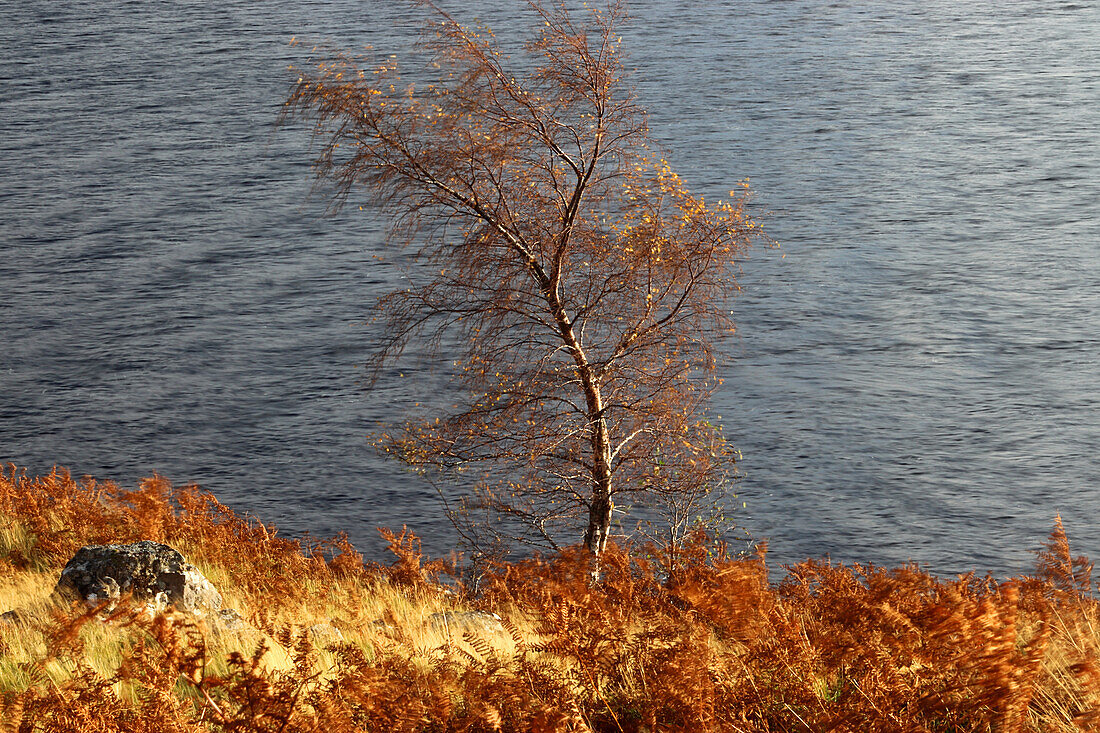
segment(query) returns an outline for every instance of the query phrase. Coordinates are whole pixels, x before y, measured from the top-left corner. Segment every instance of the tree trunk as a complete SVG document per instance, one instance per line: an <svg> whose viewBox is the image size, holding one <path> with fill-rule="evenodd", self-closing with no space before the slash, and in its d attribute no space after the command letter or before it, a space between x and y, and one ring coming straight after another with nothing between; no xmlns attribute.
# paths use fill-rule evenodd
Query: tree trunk
<svg viewBox="0 0 1100 733"><path fill-rule="evenodd" d="M592 446L593 456L592 467L593 489L589 510L589 520L584 539L585 546L598 559L605 548L608 539L613 503L611 499L611 485L612 475L610 462L611 454L610 441L606 421L602 416L602 401L597 387L590 401L590 409L595 406L595 415L592 427Z"/></svg>
<svg viewBox="0 0 1100 733"><path fill-rule="evenodd" d="M573 329L573 324L567 314L555 287L539 266L532 260L530 264L552 313L560 336L573 357L577 374L584 393L591 434L592 462L592 496L589 506L589 521L584 537L584 545L595 557L594 577L598 577L599 557L605 548L609 533L613 503L611 499L612 472L611 465L611 440L604 412L600 383Z"/></svg>
<svg viewBox="0 0 1100 733"><path fill-rule="evenodd" d="M611 515L613 504L610 497L609 486L598 486L594 488L592 501L590 506L588 527L584 539L584 543L588 550L598 558L605 548L609 533Z"/></svg>

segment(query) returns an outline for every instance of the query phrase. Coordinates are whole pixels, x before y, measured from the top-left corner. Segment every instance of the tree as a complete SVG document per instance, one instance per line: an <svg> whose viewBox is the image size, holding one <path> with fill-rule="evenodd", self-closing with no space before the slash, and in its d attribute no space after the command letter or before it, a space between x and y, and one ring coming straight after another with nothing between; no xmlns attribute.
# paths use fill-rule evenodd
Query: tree
<svg viewBox="0 0 1100 733"><path fill-rule="evenodd" d="M336 52L300 73L286 103L285 116L311 119L322 142L316 164L319 177L334 181L336 203L363 187L393 216L392 239L414 247L416 267L407 287L386 294L377 304L386 329L375 366L397 357L413 338L454 336L459 378L469 398L449 414L410 421L381 439L385 448L414 466L454 470L476 480L477 493L464 502L460 515L512 521L522 539L556 546L583 524L583 543L597 558L608 540L616 500L670 507L681 526L690 510L726 480L735 460L720 428L706 419L705 407L714 390L717 347L734 330L727 302L737 287L738 262L760 230L744 213L745 190L712 207L690 194L665 160L653 154L645 116L624 76L617 28L625 14L619 2L586 13L586 24L576 25L564 5L546 6L535 0L530 5L539 24L520 55L509 59L486 28L465 28L431 2L419 2L428 16L423 41L437 84L404 84L392 59L364 70L356 60Z"/></svg>

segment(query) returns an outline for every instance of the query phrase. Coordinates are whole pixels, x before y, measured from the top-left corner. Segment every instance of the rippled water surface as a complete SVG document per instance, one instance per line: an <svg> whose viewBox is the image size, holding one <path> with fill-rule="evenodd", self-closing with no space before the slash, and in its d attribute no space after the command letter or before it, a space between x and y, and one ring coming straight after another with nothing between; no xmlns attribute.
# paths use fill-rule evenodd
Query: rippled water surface
<svg viewBox="0 0 1100 733"><path fill-rule="evenodd" d="M1032 0L992 5L941 1L636 2L623 38L655 133L692 188L714 198L748 176L781 250L757 252L745 266L744 290L734 303L740 328L716 409L744 457L738 519L756 537L769 537L776 563L817 556L895 564L916 558L938 572L1024 572L1059 511L1078 551L1100 558L1100 466L1100 36L1100 5ZM381 224L355 207L326 218L324 191L311 195L308 133L273 127L294 63L304 59L289 39L405 50L413 33L410 10L397 2L87 2L21 3L5 11L0 42L0 457L42 472L54 464L129 484L156 470L177 482L196 481L233 506L279 524L287 534L348 532L369 554L378 551L373 527L408 523L434 552L446 552L454 540L430 489L365 447L369 429L401 416L418 394L438 388L426 363L365 392L356 367L371 349L368 304L395 276L378 260ZM518 37L530 18L498 0L476 11L504 39ZM464 20L475 17L468 4L449 3Z"/></svg>

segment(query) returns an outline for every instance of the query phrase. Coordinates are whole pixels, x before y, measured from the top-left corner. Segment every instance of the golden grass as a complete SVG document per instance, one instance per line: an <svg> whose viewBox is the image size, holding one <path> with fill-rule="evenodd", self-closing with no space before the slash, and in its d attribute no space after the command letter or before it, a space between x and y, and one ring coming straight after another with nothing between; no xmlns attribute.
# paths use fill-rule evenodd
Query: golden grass
<svg viewBox="0 0 1100 733"><path fill-rule="evenodd" d="M763 555L746 559L715 552L701 539L673 559L652 548L638 555L613 547L603 562L601 583L592 585L587 558L581 550L496 567L482 580L477 598L435 582L445 565L423 558L414 537L387 535L396 561L388 567L367 564L343 538L313 545L286 540L256 521L239 516L194 487L174 488L157 476L128 491L109 483L73 480L62 472L31 479L12 468L0 478L0 610L19 609L23 622L0 624L0 732L9 733L264 731L832 731L1100 731L1100 608L1093 597L1089 562L1072 556L1060 520L1039 557L1035 577L938 579L913 568L840 567L808 562L793 568L779 585L769 585ZM172 611L154 616L125 606L110 614L58 605L50 595L62 565L83 544L139 541L146 538L174 545L211 579L251 626L233 633ZM468 609L494 611L504 618L504 632L470 632L456 624L440 625L434 614Z"/></svg>

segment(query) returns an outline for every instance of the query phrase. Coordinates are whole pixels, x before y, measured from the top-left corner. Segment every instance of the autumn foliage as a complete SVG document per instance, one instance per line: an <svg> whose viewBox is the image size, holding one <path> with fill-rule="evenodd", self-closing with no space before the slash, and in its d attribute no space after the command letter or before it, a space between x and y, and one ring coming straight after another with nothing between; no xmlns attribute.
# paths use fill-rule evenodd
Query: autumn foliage
<svg viewBox="0 0 1100 733"><path fill-rule="evenodd" d="M584 548L496 567L483 579L476 597L459 585L443 586L433 580L446 566L423 558L414 537L389 534L396 561L387 567L364 563L348 544L284 540L255 520L242 518L194 487L175 488L154 478L133 490L56 473L33 479L11 470L0 479L0 600L25 607L23 620L0 625L0 730L10 733L273 731L953 731L1092 731L1100 724L1100 638L1087 561L1072 556L1060 522L1040 554L1036 576L999 581L973 576L941 580L912 567L889 569L808 562L789 569L779 584L769 582L764 555L733 558L700 539L672 559L658 550L608 546L601 583L593 586ZM66 609L11 592L39 573L38 596L45 596L66 558L80 545L140 539L172 542L205 570L257 628L230 638L178 613L143 614L124 605L107 617L93 609ZM504 632L431 632L424 623L427 612L460 607L494 611L502 616ZM343 634L322 639L308 629L321 617Z"/></svg>
<svg viewBox="0 0 1100 733"><path fill-rule="evenodd" d="M618 1L571 15L562 4L531 2L532 33L521 54L507 55L487 28L464 26L428 1L423 46L431 62L413 72L431 83L411 83L391 57L376 63L332 51L300 69L286 104L286 117L312 120L321 147L315 162L319 176L335 184L335 201L361 195L393 217L393 239L415 263L405 280L378 302L378 363L397 357L411 340L432 344L447 334L447 356L457 356L457 381L465 396L453 410L421 416L381 437L383 447L414 466L462 473L452 485L477 487L464 506L451 490L443 492L481 532L506 526L511 537L554 549L582 538L596 555L606 546L617 509L644 504L678 537L730 474L735 454L707 413L708 398L717 387L716 356L733 329L730 307L740 263L760 231L745 211L746 192L739 186L726 201L708 202L692 194L649 138L645 117L624 71L618 28L626 14Z"/></svg>

